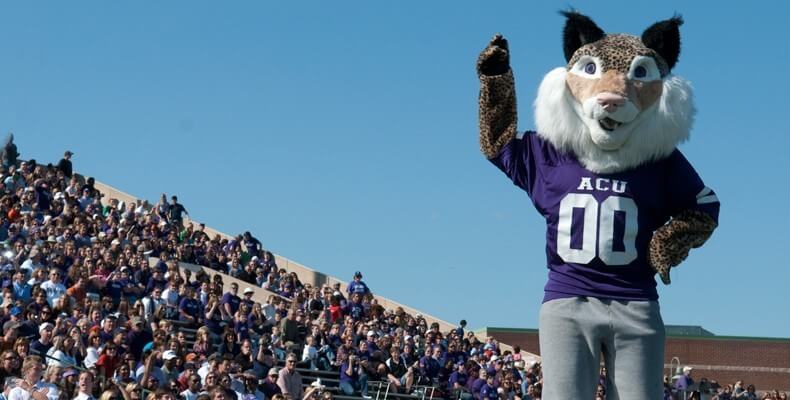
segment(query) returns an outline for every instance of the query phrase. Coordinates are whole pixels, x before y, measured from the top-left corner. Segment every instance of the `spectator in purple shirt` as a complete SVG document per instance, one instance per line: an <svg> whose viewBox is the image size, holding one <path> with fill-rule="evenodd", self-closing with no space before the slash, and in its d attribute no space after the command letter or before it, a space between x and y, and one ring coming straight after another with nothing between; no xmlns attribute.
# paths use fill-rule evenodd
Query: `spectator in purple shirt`
<svg viewBox="0 0 790 400"><path fill-rule="evenodd" d="M486 382L481 386L480 391L479 400L497 400L498 396L497 392L497 388L494 383L494 376L488 375L486 378Z"/></svg>
<svg viewBox="0 0 790 400"><path fill-rule="evenodd" d="M481 399L480 395L480 391L483 385L485 385L487 381L487 372L485 368L480 368L478 375L478 378L472 381L470 388L474 398L477 400Z"/></svg>
<svg viewBox="0 0 790 400"><path fill-rule="evenodd" d="M433 384L438 377L439 372L442 366L440 362L442 351L440 347L434 347L431 352L427 352L425 356L420 359L419 364L420 376L428 380Z"/></svg>
<svg viewBox="0 0 790 400"><path fill-rule="evenodd" d="M683 374L678 377L674 385L674 389L676 393L681 393L689 392L694 390L694 381L691 376L693 368L689 366L685 366L683 369Z"/></svg>
<svg viewBox="0 0 790 400"><path fill-rule="evenodd" d="M344 314L350 316L355 322L360 321L364 318L365 314L365 309L362 300L362 295L359 293L355 293L351 295L351 299L346 305Z"/></svg>
<svg viewBox="0 0 790 400"><path fill-rule="evenodd" d="M233 281L230 285L230 291L225 293L222 298L221 302L222 308L221 308L223 319L227 320L231 319L238 309L241 302L241 298L237 295L238 291L238 284Z"/></svg>
<svg viewBox="0 0 790 400"><path fill-rule="evenodd" d="M467 387L469 377L468 376L463 362L456 363L456 369L450 376L448 384L449 393L453 393L453 397L463 400L469 400L473 398L472 394Z"/></svg>
<svg viewBox="0 0 790 400"><path fill-rule="evenodd" d="M360 271L356 271L353 277L353 280L348 284L347 291L350 296L357 293L363 296L363 297L371 293L370 289L362 280L362 274Z"/></svg>
<svg viewBox="0 0 790 400"><path fill-rule="evenodd" d="M179 320L185 322L194 327L199 326L202 322L202 307L199 301L195 297L195 291L193 287L188 285L184 285L185 295L180 302L178 307L179 311Z"/></svg>
<svg viewBox="0 0 790 400"><path fill-rule="evenodd" d="M345 395L349 396L353 395L355 391L359 391L362 397L366 399L372 398L368 394L368 376L366 375L359 359L356 355L351 354L345 362L341 365L340 374L340 381L339 385L340 389Z"/></svg>

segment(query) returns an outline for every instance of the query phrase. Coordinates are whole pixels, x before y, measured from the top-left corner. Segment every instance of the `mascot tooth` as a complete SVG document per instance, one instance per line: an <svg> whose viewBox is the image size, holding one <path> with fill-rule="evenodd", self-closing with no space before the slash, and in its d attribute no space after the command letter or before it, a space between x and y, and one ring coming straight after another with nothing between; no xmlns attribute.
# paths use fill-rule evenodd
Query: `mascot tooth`
<svg viewBox="0 0 790 400"><path fill-rule="evenodd" d="M540 314L540 348L544 377L543 399L591 398L597 385L601 355L607 370L607 399L660 399L663 392L664 327L659 310L655 273L669 285L669 272L709 238L718 223L719 202L713 190L707 188L677 146L688 139L695 112L691 87L687 81L670 74L680 55L680 26L683 22L679 16L653 24L639 37L623 34L606 34L588 17L574 11L562 12L566 20L562 39L566 65L548 72L540 85L534 105L536 131L517 135L517 108L513 73L510 67L508 41L497 34L478 57L477 69L481 84L479 103L480 146L483 154L529 196L534 207L545 217L548 278Z"/></svg>

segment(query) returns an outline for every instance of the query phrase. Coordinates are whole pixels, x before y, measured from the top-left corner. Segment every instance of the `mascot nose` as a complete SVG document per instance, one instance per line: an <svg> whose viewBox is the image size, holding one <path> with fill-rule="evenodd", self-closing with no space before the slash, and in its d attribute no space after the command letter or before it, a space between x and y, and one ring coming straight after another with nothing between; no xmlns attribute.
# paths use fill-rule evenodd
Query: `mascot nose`
<svg viewBox="0 0 790 400"><path fill-rule="evenodd" d="M625 103L625 97L614 93L608 92L604 92L597 95L596 99L598 104L602 106L605 111L611 113L615 112L617 109Z"/></svg>

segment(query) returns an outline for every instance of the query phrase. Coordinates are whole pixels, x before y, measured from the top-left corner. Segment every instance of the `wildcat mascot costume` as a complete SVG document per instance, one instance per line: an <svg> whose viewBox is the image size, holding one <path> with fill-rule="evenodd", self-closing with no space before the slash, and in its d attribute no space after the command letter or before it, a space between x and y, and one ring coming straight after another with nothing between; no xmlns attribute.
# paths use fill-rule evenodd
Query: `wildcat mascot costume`
<svg viewBox="0 0 790 400"><path fill-rule="evenodd" d="M483 154L530 197L534 206L546 220L546 249L549 273L539 321L545 400L593 398L597 384L601 354L607 369L607 399L632 400L660 399L663 392L662 376L665 332L657 301L656 272L665 284L670 284L669 270L685 259L690 249L703 245L718 224L719 202L714 192L706 186L676 146L688 138L695 112L689 82L670 74L680 53L679 16L654 24L639 37L622 34L606 34L589 18L572 10L562 13L566 18L562 48L568 65L550 71L541 83L534 105L537 131L517 136L516 98L507 42L501 35L495 36L478 58L477 69L481 84L479 103L480 146Z"/></svg>

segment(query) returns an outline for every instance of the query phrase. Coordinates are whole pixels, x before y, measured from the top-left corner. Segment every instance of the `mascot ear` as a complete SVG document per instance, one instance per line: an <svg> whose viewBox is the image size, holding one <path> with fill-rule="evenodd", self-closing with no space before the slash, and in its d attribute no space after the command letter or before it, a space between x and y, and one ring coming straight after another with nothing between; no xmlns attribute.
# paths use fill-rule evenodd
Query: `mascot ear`
<svg viewBox="0 0 790 400"><path fill-rule="evenodd" d="M678 59L680 51L680 37L679 26L684 23L682 17L677 15L672 18L667 20L657 22L645 30L641 38L643 43L649 48L657 52L665 61L670 70L674 67Z"/></svg>
<svg viewBox="0 0 790 400"><path fill-rule="evenodd" d="M576 50L585 45L599 40L605 36L604 31L600 28L588 17L575 11L562 11L559 13L567 18L563 33L563 46L566 62L569 62Z"/></svg>

